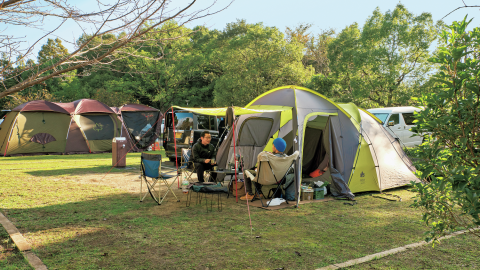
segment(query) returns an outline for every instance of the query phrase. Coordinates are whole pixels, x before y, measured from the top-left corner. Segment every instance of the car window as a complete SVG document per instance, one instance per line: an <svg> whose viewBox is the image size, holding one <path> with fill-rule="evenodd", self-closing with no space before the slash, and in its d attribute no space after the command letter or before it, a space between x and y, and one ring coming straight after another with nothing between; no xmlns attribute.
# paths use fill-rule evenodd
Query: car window
<svg viewBox="0 0 480 270"><path fill-rule="evenodd" d="M193 128L193 114L191 113L175 113L175 119L176 129L181 130L192 130Z"/></svg>
<svg viewBox="0 0 480 270"><path fill-rule="evenodd" d="M212 119L213 121L210 120L210 118L214 118L213 117L205 115L198 115L197 118L198 125L198 129L202 129L211 130L214 128L214 119Z"/></svg>
<svg viewBox="0 0 480 270"><path fill-rule="evenodd" d="M386 122L384 121L386 121L389 114L390 113L373 113L373 115L374 115L380 120L384 123Z"/></svg>
<svg viewBox="0 0 480 270"><path fill-rule="evenodd" d="M172 120L171 113L167 113L165 117L165 124L166 128L172 129L170 128L174 127L172 125Z"/></svg>
<svg viewBox="0 0 480 270"><path fill-rule="evenodd" d="M216 130L215 126L215 122L216 118L215 116L211 116L209 117L210 119L210 129L212 130Z"/></svg>
<svg viewBox="0 0 480 270"><path fill-rule="evenodd" d="M406 125L416 125L412 122L415 120L414 115L413 113L404 113L402 114Z"/></svg>
<svg viewBox="0 0 480 270"><path fill-rule="evenodd" d="M399 120L399 114L392 114L389 119L388 122L389 124L392 120L394 123L394 125L396 125L400 123Z"/></svg>
<svg viewBox="0 0 480 270"><path fill-rule="evenodd" d="M225 118L223 117L217 117L217 125L219 129L224 128L225 128Z"/></svg>

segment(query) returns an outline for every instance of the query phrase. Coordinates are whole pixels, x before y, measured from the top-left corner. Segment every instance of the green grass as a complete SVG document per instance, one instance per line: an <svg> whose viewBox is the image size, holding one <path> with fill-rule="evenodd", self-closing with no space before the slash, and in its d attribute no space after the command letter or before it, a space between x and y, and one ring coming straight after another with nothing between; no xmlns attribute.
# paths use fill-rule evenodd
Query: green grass
<svg viewBox="0 0 480 270"><path fill-rule="evenodd" d="M429 245L414 249L401 253L379 259L359 265L353 266L346 269L421 269L480 269L480 261L478 257L480 248L480 242L478 238L472 235L462 235L443 240L441 244L437 245L433 248Z"/></svg>
<svg viewBox="0 0 480 270"><path fill-rule="evenodd" d="M17 227L32 246L35 254L51 269L277 269L313 269L361 257L423 240L426 227L420 222L421 214L418 210L410 208L414 194L407 188L398 189L388 192L402 197L403 202L394 202L371 197L368 193L357 196L358 204L354 206L345 205L343 200L302 205L300 208L271 211L250 207L253 230L251 230L246 206L230 198L223 197L223 212L206 212L204 204L185 208L185 196L176 190L182 201L177 202L170 196L167 202L158 207L148 196L143 204L139 202L138 195L114 184L89 184L78 181L88 177L101 179L111 168L111 154L91 155L44 156L0 158L0 209ZM468 252L478 250L479 240L459 235L432 249L430 245L421 248L423 253L421 257L414 251L390 256L358 267L365 269L451 269L463 264L480 266L480 259ZM0 268L29 269L20 254L12 252L1 257ZM117 177L133 172L138 174L139 152L127 155L127 166L134 170L112 169L110 175ZM0 232L1 240L6 239L6 234ZM445 256L450 250L452 255Z"/></svg>
<svg viewBox="0 0 480 270"><path fill-rule="evenodd" d="M15 248L15 244L13 242L10 238L8 234L2 226L0 226L0 269L6 270L29 269L33 269L23 257L21 253Z"/></svg>

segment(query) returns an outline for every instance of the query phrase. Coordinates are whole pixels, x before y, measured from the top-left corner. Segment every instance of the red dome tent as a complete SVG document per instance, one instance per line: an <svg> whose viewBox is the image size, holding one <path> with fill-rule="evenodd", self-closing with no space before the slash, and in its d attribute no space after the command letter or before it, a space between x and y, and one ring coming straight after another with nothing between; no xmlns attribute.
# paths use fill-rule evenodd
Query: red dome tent
<svg viewBox="0 0 480 270"><path fill-rule="evenodd" d="M50 102L42 100L37 100L22 104L14 108L6 117L0 128L0 154L5 156L10 155L33 154L62 153L65 151L66 140L70 118L69 112L62 107Z"/></svg>
<svg viewBox="0 0 480 270"><path fill-rule="evenodd" d="M111 108L99 101L88 99L82 99L67 103L56 103L40 100L28 102L20 105L13 109L6 117L0 128L0 155L49 154L70 154L108 152L112 150L112 141L114 137L126 137L129 143L128 147L133 151L145 150L153 143L160 133L161 120L163 116L159 110L144 105L134 104L128 104L120 108Z"/></svg>

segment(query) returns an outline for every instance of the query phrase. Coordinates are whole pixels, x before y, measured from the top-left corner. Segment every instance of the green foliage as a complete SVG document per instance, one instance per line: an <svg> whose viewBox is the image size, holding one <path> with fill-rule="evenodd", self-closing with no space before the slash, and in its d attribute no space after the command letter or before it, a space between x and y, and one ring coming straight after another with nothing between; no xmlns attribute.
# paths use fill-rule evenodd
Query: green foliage
<svg viewBox="0 0 480 270"><path fill-rule="evenodd" d="M418 175L421 179L425 179L425 183L416 183L415 187L419 194L413 206L424 209L423 219L431 228L427 240L434 239L451 231L467 228L471 229L480 225L480 128L480 59L480 27L467 33L466 28L469 23L465 20L454 23L448 27L450 31L442 31L441 40L445 43L429 61L440 65L440 71L433 76L437 86L434 93L424 95L417 101L426 108L416 115L418 130L431 132L426 138L427 141L416 150ZM480 237L480 233L476 230L475 234Z"/></svg>
<svg viewBox="0 0 480 270"><path fill-rule="evenodd" d="M335 82L333 78L325 76L326 75L321 74L317 74L317 75L312 76L310 80L304 86L310 89L314 89L321 94L326 96L329 97L333 96L333 86Z"/></svg>
<svg viewBox="0 0 480 270"><path fill-rule="evenodd" d="M333 41L335 32L333 29L325 30L321 31L321 33L316 36L314 36L307 31L314 25L310 24L300 24L293 29L286 27L286 39L291 42L291 41L295 41L300 43L304 45L304 55L302 61L305 67L311 66L315 69L315 73L318 74L328 75L330 71L329 66L329 60L327 56L328 52L328 47L331 41Z"/></svg>
<svg viewBox="0 0 480 270"><path fill-rule="evenodd" d="M41 50L39 51L38 60L39 63L44 63L55 60L68 55L68 49L65 48L59 38L58 38L54 40L48 39L46 44L42 46Z"/></svg>
<svg viewBox="0 0 480 270"><path fill-rule="evenodd" d="M424 13L416 17L399 4L394 10L381 14L377 8L362 28L356 23L349 26L336 35L333 30L326 30L317 35L309 34L312 24L301 24L293 28L287 28L285 37L276 27L266 27L262 23L250 24L243 20L228 24L223 31L213 30L198 26L191 29L172 21L168 21L147 34L130 46L117 51L102 60L101 64L82 67L23 90L14 96L16 100L26 100L30 97L42 97L36 93L41 91L49 100L67 102L83 98L97 99L112 107L137 102L158 108L163 111L174 105L197 107L207 107L232 105L243 106L264 92L283 85L301 85L317 91L338 102L353 102L363 108L415 104L413 97L419 97L421 93L430 92L438 82L430 80L430 75L438 64L427 62L430 44L434 41L439 25L434 25L430 14ZM78 59L85 61L96 58L116 46L126 33L98 35L88 44L93 35L84 34L77 41L77 47L83 50ZM49 39L39 52L38 63L41 67L51 65L69 53L59 39ZM8 73L13 75L2 82L7 89L34 75L34 70L20 71L26 67L35 65L31 62L20 61L17 67L7 67ZM0 66L8 66L11 60L4 54L0 60ZM0 108L12 103L12 97L0 100ZM148 23L142 27L149 27Z"/></svg>
<svg viewBox="0 0 480 270"><path fill-rule="evenodd" d="M246 24L243 20L229 25L219 39L225 41L219 45L219 49L212 56L222 72L221 76L215 81L214 93L216 106L228 106L233 105L244 106L255 97L269 90L283 85L302 84L308 80L313 74L313 67L304 67L301 61L303 56L303 46L298 42L287 42L282 34L277 28L266 27L261 24Z"/></svg>
<svg viewBox="0 0 480 270"><path fill-rule="evenodd" d="M361 107L390 106L406 105L411 103L410 97L420 95L418 90L428 79L428 75L433 69L433 64L428 62L430 45L436 38L436 28L429 13L425 13L415 16L399 3L394 10L382 14L377 8L365 23L361 30L356 23L349 26L340 32L336 39L329 43L328 55L330 62L331 75L336 81L333 90L336 100L344 102L353 102Z"/></svg>

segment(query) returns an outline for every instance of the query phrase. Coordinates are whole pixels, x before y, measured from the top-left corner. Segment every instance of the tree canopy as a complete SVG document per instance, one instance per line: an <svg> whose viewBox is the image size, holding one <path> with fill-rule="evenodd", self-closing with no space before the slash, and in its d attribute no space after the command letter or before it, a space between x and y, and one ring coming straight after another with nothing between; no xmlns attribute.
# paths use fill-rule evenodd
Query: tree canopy
<svg viewBox="0 0 480 270"><path fill-rule="evenodd" d="M353 102L362 107L382 106L396 106L407 105L411 98L419 93L423 85L427 82L429 73L434 70L434 65L426 60L430 57L430 46L437 36L437 29L440 25L434 25L431 14L425 13L416 16L411 13L402 5L398 4L393 11L388 11L383 14L377 8L361 28L355 23L343 29L329 45L328 57L330 61L331 74L335 82L333 86L333 94L342 101Z"/></svg>
<svg viewBox="0 0 480 270"><path fill-rule="evenodd" d="M338 102L353 102L363 108L387 106L413 105L420 94L433 91L434 82L430 78L436 68L436 64L426 61L431 54L431 46L442 24L434 24L429 13L414 15L399 3L394 9L383 13L376 9L361 28L356 22L337 33L331 29L323 30L318 34L311 34L312 24L302 24L285 29L285 34L277 28L240 20L227 24L223 30L209 29L203 26L186 27L185 22L196 17L169 16L161 20L142 20L135 31L106 31L99 33L84 33L76 42L78 50L72 53L66 50L61 39L48 39L38 54L37 61L18 61L14 63L9 55L3 54L2 66L7 75L3 81L4 89L13 89L22 84L22 90L14 94L6 90L7 99L0 99L0 107L4 102L10 107L29 98L44 98L49 100L66 102L82 98L94 98L113 106L119 106L125 103L143 103L164 110L173 105L204 107L233 105L242 106L264 92L282 85L296 85L305 86L321 93ZM130 43L118 46L134 36ZM74 66L75 60L83 63Z"/></svg>

